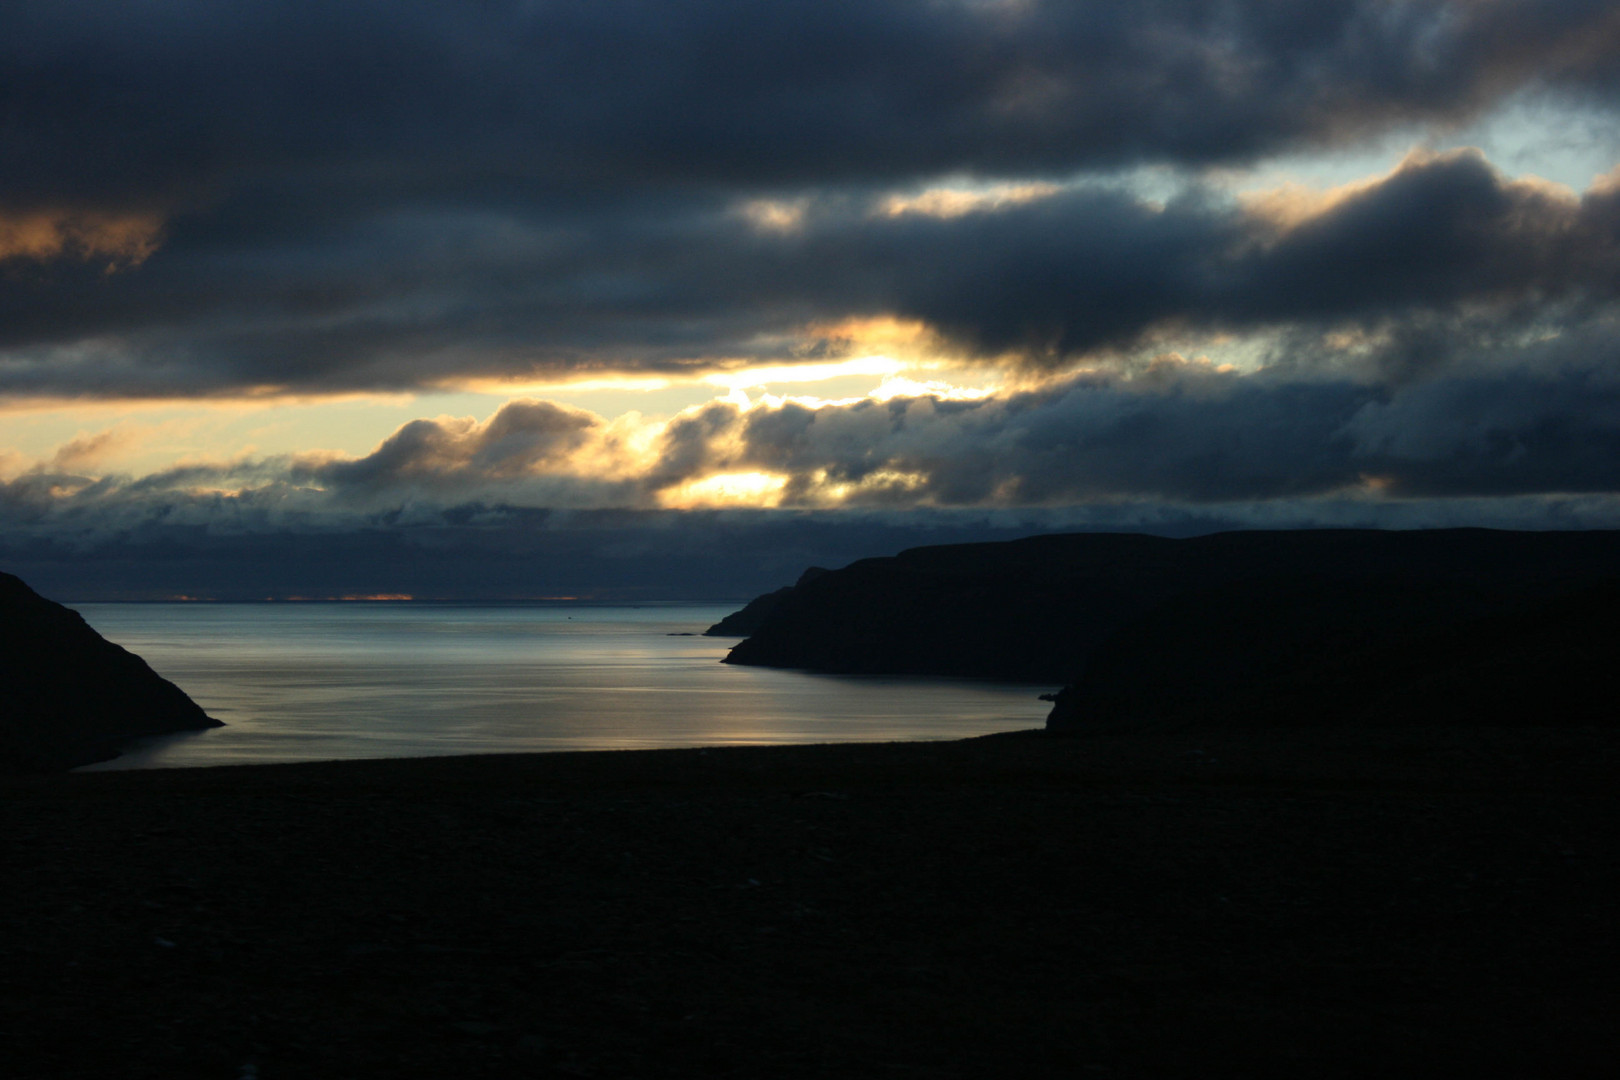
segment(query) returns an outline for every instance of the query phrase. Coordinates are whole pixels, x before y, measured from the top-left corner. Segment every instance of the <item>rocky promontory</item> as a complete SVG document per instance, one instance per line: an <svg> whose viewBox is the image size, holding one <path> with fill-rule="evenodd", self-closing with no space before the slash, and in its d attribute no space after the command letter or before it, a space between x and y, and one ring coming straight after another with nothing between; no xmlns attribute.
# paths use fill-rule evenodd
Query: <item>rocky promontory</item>
<svg viewBox="0 0 1620 1080"><path fill-rule="evenodd" d="M157 675L140 657L101 637L75 611L39 596L16 576L0 573L0 773L59 771L117 756L118 745L134 738L222 727L173 684Z"/></svg>
<svg viewBox="0 0 1620 1080"><path fill-rule="evenodd" d="M1382 720L1417 717L1448 722L1491 713L1495 722L1541 722L1583 714L1589 700L1611 700L1620 642L1612 615L1620 577L1620 532L1515 532L1469 529L1396 532L1353 530L1224 533L1183 540L1123 534L1045 536L1003 543L919 548L826 573L777 594L752 635L733 648L726 662L848 673L945 675L1064 684L1048 726L1061 730L1098 721L1161 719Z"/></svg>

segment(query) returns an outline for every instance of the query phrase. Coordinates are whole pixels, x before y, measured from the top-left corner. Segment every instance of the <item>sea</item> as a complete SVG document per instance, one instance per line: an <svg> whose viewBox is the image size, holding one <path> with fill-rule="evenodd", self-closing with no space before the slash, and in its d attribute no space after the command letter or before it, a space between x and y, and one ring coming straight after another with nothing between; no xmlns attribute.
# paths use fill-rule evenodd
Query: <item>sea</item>
<svg viewBox="0 0 1620 1080"><path fill-rule="evenodd" d="M1056 687L941 679L828 675L721 664L735 638L704 637L701 632L738 606L672 603L611 606L572 604L472 605L398 602L73 604L96 631L142 657L226 727L138 741L113 761L85 767L83 771L491 753L951 739L1041 726L1049 706L1037 696Z"/></svg>

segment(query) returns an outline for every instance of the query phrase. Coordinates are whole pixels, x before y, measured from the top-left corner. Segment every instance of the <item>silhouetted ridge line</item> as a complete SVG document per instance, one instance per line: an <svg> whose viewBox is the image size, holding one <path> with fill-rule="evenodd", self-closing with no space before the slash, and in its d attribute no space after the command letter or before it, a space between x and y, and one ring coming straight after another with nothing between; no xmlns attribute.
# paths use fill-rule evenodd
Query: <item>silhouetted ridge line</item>
<svg viewBox="0 0 1620 1080"><path fill-rule="evenodd" d="M0 572L0 773L59 771L117 756L118 745L133 738L224 726L208 716L175 685L156 674L140 657L101 637L76 612L39 596L17 577Z"/></svg>
<svg viewBox="0 0 1620 1080"><path fill-rule="evenodd" d="M1620 532L1514 532L1466 529L1402 532L1347 530L1226 533L1182 540L1127 534L1083 534L911 549L893 557L863 560L778 592L752 635L732 649L725 662L843 673L926 674L1065 684L1047 725L1059 731L1099 721L1175 720L1417 722L1608 723L1620 647L1613 612L1620 595Z"/></svg>
<svg viewBox="0 0 1620 1080"><path fill-rule="evenodd" d="M804 571L796 583L757 597L740 610L732 613L704 631L705 636L748 636L755 632L768 614L797 588L830 571L820 567L811 567Z"/></svg>

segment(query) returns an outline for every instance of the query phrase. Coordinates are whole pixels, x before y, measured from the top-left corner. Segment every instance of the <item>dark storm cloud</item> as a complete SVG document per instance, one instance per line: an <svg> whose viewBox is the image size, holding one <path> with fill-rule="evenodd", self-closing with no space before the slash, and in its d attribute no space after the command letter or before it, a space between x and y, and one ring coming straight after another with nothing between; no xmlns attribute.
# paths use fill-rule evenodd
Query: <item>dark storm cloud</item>
<svg viewBox="0 0 1620 1080"><path fill-rule="evenodd" d="M790 0L755 5L728 0L435 3L278 0L144 4L57 1L8 5L0 29L5 98L6 200L160 202L226 196L239 183L322 193L315 215L339 203L417 196L518 196L531 185L574 191L675 181L753 186L884 180L965 169L987 173L1062 172L1102 161L1230 161L1414 117L1458 117L1525 85L1606 91L1619 67L1620 28L1611 5L1593 0L1394 3L1383 0L1257 0L937 2L933 0Z"/></svg>
<svg viewBox="0 0 1620 1080"><path fill-rule="evenodd" d="M1530 288L1539 269L1554 291L1589 284L1608 264L1566 263L1556 237L1509 235L1512 213L1558 218L1477 165L1413 170L1353 216L1347 209L1274 245L1250 219L1195 192L1161 213L1121 195L1080 191L1017 210L945 220L871 218L872 195L952 174L1018 179L1145 163L1230 163L1357 138L1405 121L1458 120L1522 90L1614 103L1620 23L1610 3L1507 0L1474 3L1094 2L519 3L68 3L8 5L0 25L0 393L117 396L418 386L469 375L519 375L598 367L680 368L707 357L791 353L767 341L808 320L896 311L930 320L969 349L1062 355L1128 340L1163 320L1248 325L1292 318L1346 317ZM800 235L763 233L730 211L756 196L808 201Z"/></svg>
<svg viewBox="0 0 1620 1080"><path fill-rule="evenodd" d="M1357 459L1395 495L1495 495L1534 492L1594 492L1620 489L1620 385L1611 372L1606 378L1582 372L1539 378L1518 372L1501 377L1438 380L1409 388L1391 399L1366 402L1344 429Z"/></svg>
<svg viewBox="0 0 1620 1080"><path fill-rule="evenodd" d="M332 242L252 252L188 247L183 232L138 269L115 274L54 266L0 285L0 386L13 393L207 393L269 386L329 390L430 385L455 377L562 373L603 366L674 371L713 356L791 356L803 343L782 335L808 321L887 313L921 320L966 352L1048 364L1150 343L1166 334L1351 327L1367 331L1446 334L1450 321L1496 319L1503 333L1613 304L1620 275L1620 185L1596 186L1578 199L1545 184L1506 179L1474 152L1411 157L1388 177L1327 195L1279 191L1244 205L1195 186L1161 208L1117 189L1085 187L955 216L882 212L874 203L831 198L807 204L791 229L769 229L715 206L562 220L466 215L447 221L416 216L375 223L351 246Z"/></svg>
<svg viewBox="0 0 1620 1080"><path fill-rule="evenodd" d="M1104 347L1132 344L1140 334L1158 327L1243 330L1299 323L1319 325L1454 311L1462 305L1512 306L1569 297L1611 302L1620 281L1620 191L1612 187L1591 191L1578 201L1537 183L1508 181L1474 152L1410 158L1389 177L1329 200L1279 194L1243 211L1195 192L1159 210L1124 195L1083 191L1010 210L941 221L918 215L869 237L894 258L890 304L983 352L1013 351L1056 360Z"/></svg>

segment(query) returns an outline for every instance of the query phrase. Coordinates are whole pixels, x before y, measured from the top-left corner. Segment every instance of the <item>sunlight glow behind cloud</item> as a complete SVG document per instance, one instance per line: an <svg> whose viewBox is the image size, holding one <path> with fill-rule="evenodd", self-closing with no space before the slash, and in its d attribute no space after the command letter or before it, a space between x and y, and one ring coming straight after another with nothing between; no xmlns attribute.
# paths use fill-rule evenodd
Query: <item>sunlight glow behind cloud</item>
<svg viewBox="0 0 1620 1080"><path fill-rule="evenodd" d="M880 212L891 217L907 214L915 214L944 219L956 218L971 213L990 211L1050 196L1061 190L1058 185L1044 182L990 184L970 187L932 187L914 195L890 195L880 202Z"/></svg>
<svg viewBox="0 0 1620 1080"><path fill-rule="evenodd" d="M888 376L899 372L905 365L888 356L874 355L833 362L752 367L720 371L703 376L701 381L706 384L733 390L755 389L772 384L817 382L854 375Z"/></svg>
<svg viewBox="0 0 1620 1080"><path fill-rule="evenodd" d="M164 224L163 216L152 213L122 213L92 210L70 210L50 209L10 213L0 210L0 263L14 259L25 259L43 262L59 258L75 258L81 260L106 259L106 271L137 267L159 247Z"/></svg>
<svg viewBox="0 0 1620 1080"><path fill-rule="evenodd" d="M778 505L788 478L759 471L719 473L684 483L660 492L659 501L664 508L681 509L734 506L743 507L770 507Z"/></svg>

